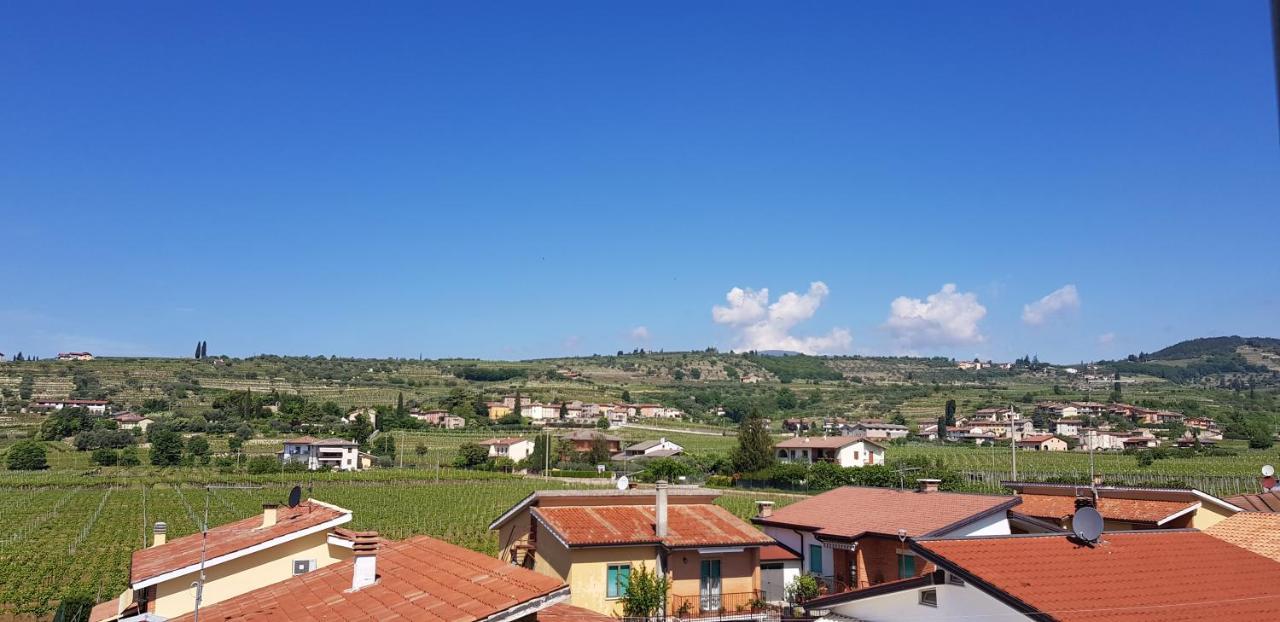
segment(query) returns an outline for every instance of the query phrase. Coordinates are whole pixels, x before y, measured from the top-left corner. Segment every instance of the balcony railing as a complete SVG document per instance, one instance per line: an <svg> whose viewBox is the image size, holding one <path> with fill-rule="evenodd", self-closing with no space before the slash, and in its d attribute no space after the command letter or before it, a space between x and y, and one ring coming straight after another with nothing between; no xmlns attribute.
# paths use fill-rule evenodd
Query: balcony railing
<svg viewBox="0 0 1280 622"><path fill-rule="evenodd" d="M759 617L765 614L776 612L777 608L767 603L763 591L739 592L691 595L673 595L669 597L668 608L668 615L674 618L681 619L731 618Z"/></svg>

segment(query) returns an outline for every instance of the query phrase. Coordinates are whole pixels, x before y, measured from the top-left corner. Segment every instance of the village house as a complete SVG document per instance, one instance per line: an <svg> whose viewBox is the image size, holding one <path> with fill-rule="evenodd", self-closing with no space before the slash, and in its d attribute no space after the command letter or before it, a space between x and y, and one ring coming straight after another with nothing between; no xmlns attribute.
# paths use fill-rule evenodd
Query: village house
<svg viewBox="0 0 1280 622"><path fill-rule="evenodd" d="M137 429L144 433L154 422L150 418L131 412L125 412L117 415L112 418L116 422L119 429L126 430L130 430Z"/></svg>
<svg viewBox="0 0 1280 622"><path fill-rule="evenodd" d="M364 416L366 421L376 429L378 416L377 409L372 407L354 408L344 416L344 422L353 423L362 415Z"/></svg>
<svg viewBox="0 0 1280 622"><path fill-rule="evenodd" d="M1106 532L1095 545L1084 544L1068 534L1015 535L973 539L918 538L907 545L932 572L910 579L808 601L805 609L821 612L817 622L924 620L974 621L1053 620L1068 622L1107 619L1154 622L1211 619L1253 622L1275 620L1280 609L1270 596L1280 579L1280 564L1198 531Z"/></svg>
<svg viewBox="0 0 1280 622"><path fill-rule="evenodd" d="M743 620L765 616L759 569L761 548L776 544L768 536L713 503L719 492L697 488L669 487L661 481L655 490L536 491L500 516L489 527L498 533L500 559L569 583L571 604L607 615L621 615L621 600L633 575L642 569L668 578L667 615L681 620L728 615Z"/></svg>
<svg viewBox="0 0 1280 622"><path fill-rule="evenodd" d="M488 418L493 421L497 421L500 419L513 412L513 407L509 407L501 402L486 402L487 414Z"/></svg>
<svg viewBox="0 0 1280 622"><path fill-rule="evenodd" d="M1052 422L1051 426L1055 434L1067 437L1075 437L1079 435L1081 430L1084 425L1083 421L1079 419L1061 419L1056 421Z"/></svg>
<svg viewBox="0 0 1280 622"><path fill-rule="evenodd" d="M93 361L95 356L88 352L66 352L57 354L57 360L62 361Z"/></svg>
<svg viewBox="0 0 1280 622"><path fill-rule="evenodd" d="M106 400L74 399L38 399L33 402L32 408L40 410L51 411L60 411L64 409L75 408L80 408L91 414L96 414L100 415L105 414L108 410L110 402Z"/></svg>
<svg viewBox="0 0 1280 622"><path fill-rule="evenodd" d="M906 425L893 424L874 419L860 421L843 427L842 434L847 436L862 437L874 440L891 440L906 437L909 433L909 429Z"/></svg>
<svg viewBox="0 0 1280 622"><path fill-rule="evenodd" d="M1206 528L1242 510L1233 504L1194 489L1175 489L1097 486L1096 508L1104 520L1104 526L1107 531L1146 529ZM1094 504L1093 489L1086 485L1015 482L1001 482L1004 486L1014 491L1022 501L1016 512L1069 530L1077 507L1081 504Z"/></svg>
<svg viewBox="0 0 1280 622"><path fill-rule="evenodd" d="M171 619L191 613L195 599L194 582L199 578L202 559L205 577L202 593L203 604L207 606L233 598L257 588L322 568L351 558L351 544L337 541L333 531L353 518L349 510L314 500L308 500L294 507L281 508L275 504L264 504L261 515L210 528L206 539L198 532L168 542L166 522L155 523L151 546L134 552L130 563L128 589L117 598L98 605L93 611L92 622L100 622L149 614L152 619Z"/></svg>
<svg viewBox="0 0 1280 622"><path fill-rule="evenodd" d="M509 395L502 398L502 403L506 408L514 410L516 403L516 395ZM519 400L522 408L531 405L533 402L532 398L528 396L520 396Z"/></svg>
<svg viewBox="0 0 1280 622"><path fill-rule="evenodd" d="M780 462L787 463L810 464L821 462L833 463L843 467L861 467L885 463L885 447L864 437L846 436L833 437L794 437L775 443L775 452Z"/></svg>
<svg viewBox="0 0 1280 622"><path fill-rule="evenodd" d="M352 471L370 468L372 464L372 456L359 452L359 446L355 441L337 438L319 439L307 436L284 441L284 450L277 454L283 464L298 462L305 464L308 470L327 469L346 471Z"/></svg>
<svg viewBox="0 0 1280 622"><path fill-rule="evenodd" d="M1019 420L1021 417L1020 413L1012 407L992 407L975 410L972 420L981 422L992 423L1015 421Z"/></svg>
<svg viewBox="0 0 1280 622"><path fill-rule="evenodd" d="M839 488L789 505L775 511L768 507L752 520L783 546L801 555L803 571L820 579L825 593L841 592L924 575L933 569L919 560L906 544L913 538L933 536L964 537L1011 534L1010 509L1021 503L1017 497L938 492L938 480L920 479L916 490L907 490L850 486Z"/></svg>
<svg viewBox="0 0 1280 622"><path fill-rule="evenodd" d="M1040 402L1036 404L1036 413L1047 416L1053 419L1077 419L1080 415L1076 407L1069 404L1058 402Z"/></svg>
<svg viewBox="0 0 1280 622"><path fill-rule="evenodd" d="M516 462L523 460L534 450L534 440L516 437L488 439L478 444L487 448L489 458L508 458Z"/></svg>
<svg viewBox="0 0 1280 622"><path fill-rule="evenodd" d="M1022 450L1043 451L1067 451L1068 447L1067 442L1062 439L1052 435L1027 435L1016 441L1017 447Z"/></svg>
<svg viewBox="0 0 1280 622"><path fill-rule="evenodd" d="M644 441L625 447L622 452L614 456L614 460L621 460L645 457L651 458L672 457L683 453L683 447L663 437L657 440Z"/></svg>
<svg viewBox="0 0 1280 622"><path fill-rule="evenodd" d="M1117 450L1124 450L1124 439L1129 437L1127 435L1115 434L1098 429L1086 429L1082 428L1078 435L1079 444L1077 448L1083 451L1092 450L1098 451Z"/></svg>
<svg viewBox="0 0 1280 622"><path fill-rule="evenodd" d="M598 439L602 439L611 455L621 452L622 438L593 430L574 430L559 437L570 442L576 452L583 453L589 452Z"/></svg>
<svg viewBox="0 0 1280 622"><path fill-rule="evenodd" d="M935 424L929 424L919 428L916 434L917 440L934 441L938 440L938 426Z"/></svg>

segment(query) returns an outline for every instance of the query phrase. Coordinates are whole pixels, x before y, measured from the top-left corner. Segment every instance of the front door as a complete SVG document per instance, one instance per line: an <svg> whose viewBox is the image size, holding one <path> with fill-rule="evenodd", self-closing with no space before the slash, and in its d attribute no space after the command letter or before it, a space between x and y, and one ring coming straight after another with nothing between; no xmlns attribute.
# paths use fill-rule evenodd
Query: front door
<svg viewBox="0 0 1280 622"><path fill-rule="evenodd" d="M718 611L721 607L721 563L719 559L701 560L700 585L700 605L702 611Z"/></svg>

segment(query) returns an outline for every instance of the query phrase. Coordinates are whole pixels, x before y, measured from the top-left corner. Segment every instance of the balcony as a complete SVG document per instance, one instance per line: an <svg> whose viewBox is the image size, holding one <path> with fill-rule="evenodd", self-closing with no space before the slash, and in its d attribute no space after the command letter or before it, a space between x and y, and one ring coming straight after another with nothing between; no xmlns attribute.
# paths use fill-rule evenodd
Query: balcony
<svg viewBox="0 0 1280 622"><path fill-rule="evenodd" d="M699 620L712 619L741 620L760 619L766 617L777 617L779 608L766 603L764 591L691 595L673 595L669 597L668 608L668 615L672 618L680 620Z"/></svg>

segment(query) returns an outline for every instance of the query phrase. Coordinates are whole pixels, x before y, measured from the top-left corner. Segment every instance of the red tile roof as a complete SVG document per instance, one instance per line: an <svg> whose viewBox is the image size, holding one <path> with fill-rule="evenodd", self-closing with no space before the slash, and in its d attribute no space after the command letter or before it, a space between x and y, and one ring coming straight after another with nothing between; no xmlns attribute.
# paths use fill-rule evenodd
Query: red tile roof
<svg viewBox="0 0 1280 622"><path fill-rule="evenodd" d="M774 540L719 506L708 504L673 504L668 506L668 535L659 539L655 534L654 506L641 505L536 507L531 512L563 542L569 546L613 545L622 544L662 544L671 548L681 547L741 545L774 545Z"/></svg>
<svg viewBox="0 0 1280 622"><path fill-rule="evenodd" d="M780 545L775 545L766 546L761 548L760 558L761 562L774 561L800 560L800 556L796 553Z"/></svg>
<svg viewBox="0 0 1280 622"><path fill-rule="evenodd" d="M617 618L601 614L594 611L564 603L559 603L538 612L537 617L537 622L618 622Z"/></svg>
<svg viewBox="0 0 1280 622"><path fill-rule="evenodd" d="M1098 501L1098 510L1105 519L1130 522L1157 524L1196 505L1197 501L1176 501L1111 498L1103 495ZM1016 511L1029 516L1056 521L1072 516L1076 509L1074 496L1027 494L1020 495L1023 501Z"/></svg>
<svg viewBox="0 0 1280 622"><path fill-rule="evenodd" d="M1204 530L1205 533L1273 560L1280 561L1280 514L1268 512L1242 512L1233 515Z"/></svg>
<svg viewBox="0 0 1280 622"><path fill-rule="evenodd" d="M496 438L483 441L477 444L484 446L490 445L507 446L522 442L532 442L532 440L520 437L509 437L507 438Z"/></svg>
<svg viewBox="0 0 1280 622"><path fill-rule="evenodd" d="M1051 439L1056 438L1052 435L1029 435L1024 437L1018 442L1021 443L1038 444Z"/></svg>
<svg viewBox="0 0 1280 622"><path fill-rule="evenodd" d="M279 582L203 608L200 618L206 621L288 620L293 621L323 620L368 621L392 619L433 622L467 622L484 619L541 598L564 600L568 593L567 587L558 580L424 535L399 542L384 542L377 553L377 583L351 592L353 561L342 562ZM187 615L173 620L187 622L193 618ZM561 617L575 612L560 609Z"/></svg>
<svg viewBox="0 0 1280 622"><path fill-rule="evenodd" d="M1274 492L1264 492L1264 493L1240 495L1226 498L1227 502L1240 507L1248 511L1269 512L1280 512L1280 493Z"/></svg>
<svg viewBox="0 0 1280 622"><path fill-rule="evenodd" d="M345 517L345 522L350 520L351 511L308 499L294 508L278 507L276 524L268 528L261 528L263 518L260 514L238 521L211 528L208 533L208 542L205 557L207 561L307 529ZM135 584L200 562L202 539L200 532L169 541L165 544L135 551L132 556L130 581Z"/></svg>
<svg viewBox="0 0 1280 622"><path fill-rule="evenodd" d="M828 536L853 539L869 533L897 536L899 529L904 529L910 537L919 537L948 529L1016 505L1017 497L940 492L918 492L907 490L850 486L836 489L778 509L767 519L752 519L757 523L799 527Z"/></svg>
<svg viewBox="0 0 1280 622"><path fill-rule="evenodd" d="M1194 530L1149 530L1132 532L1107 532L1096 547L1084 546L1062 535L1015 536L916 541L915 547L942 567L959 567L962 578L975 578L1052 619L1064 622L1099 621L1154 622L1215 620L1256 621L1280 619L1280 564Z"/></svg>
<svg viewBox="0 0 1280 622"><path fill-rule="evenodd" d="M775 444L775 448L796 449L810 448L837 449L860 442L866 442L866 438L850 436L832 436L830 437L793 437Z"/></svg>

